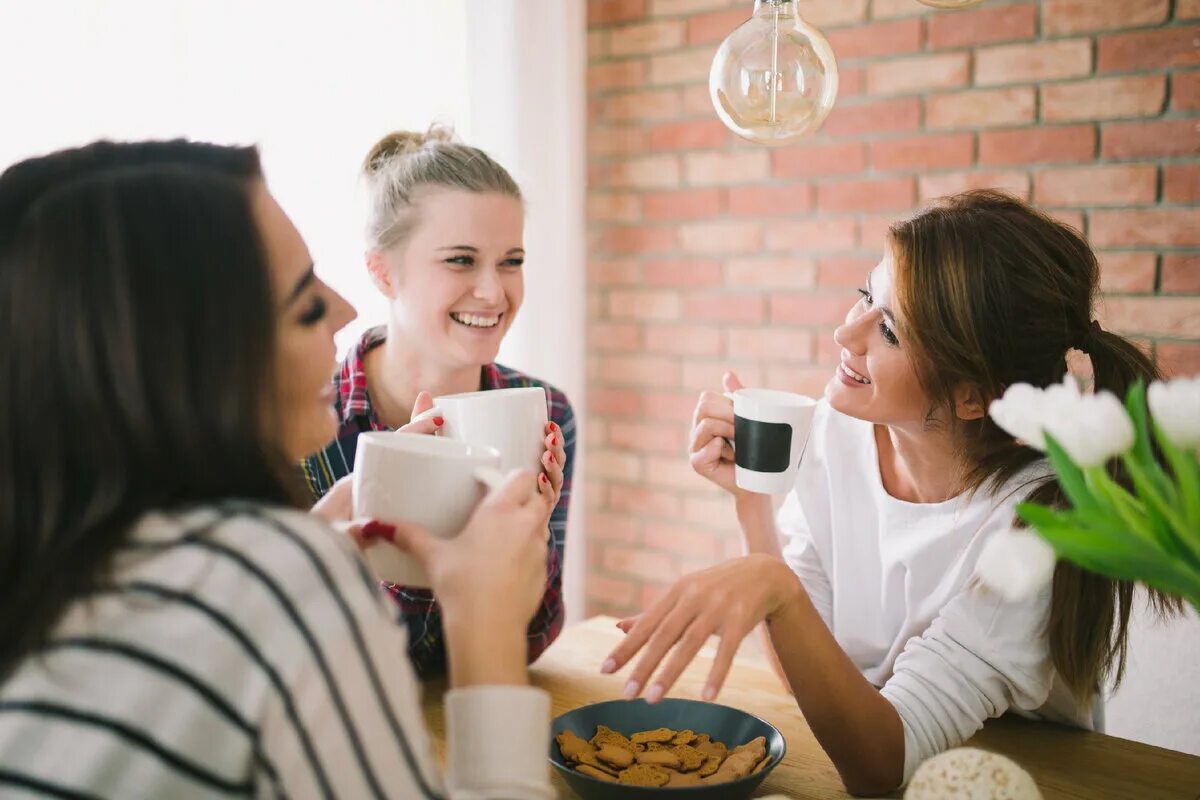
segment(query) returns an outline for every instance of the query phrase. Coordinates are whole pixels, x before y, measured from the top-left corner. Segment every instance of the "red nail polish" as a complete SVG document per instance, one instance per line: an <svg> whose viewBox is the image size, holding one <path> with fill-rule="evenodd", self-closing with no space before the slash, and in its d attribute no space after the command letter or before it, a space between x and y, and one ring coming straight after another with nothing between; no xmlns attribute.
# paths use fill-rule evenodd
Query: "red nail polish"
<svg viewBox="0 0 1200 800"><path fill-rule="evenodd" d="M555 457L553 453L549 453L549 458L551 463L556 463L556 461Z"/></svg>
<svg viewBox="0 0 1200 800"><path fill-rule="evenodd" d="M376 538L381 538L389 542L394 541L396 529L395 526L377 521L371 521L364 525L362 531L362 537L366 542Z"/></svg>
<svg viewBox="0 0 1200 800"><path fill-rule="evenodd" d="M547 479L546 474L542 473L540 474L539 475L539 480L543 485L547 484Z"/></svg>
<svg viewBox="0 0 1200 800"><path fill-rule="evenodd" d="M557 446L558 444L558 437L556 436L552 438L551 445L553 446Z"/></svg>
<svg viewBox="0 0 1200 800"><path fill-rule="evenodd" d="M550 422L549 427L551 431L556 431L558 430L558 426L554 422Z"/></svg>
<svg viewBox="0 0 1200 800"><path fill-rule="evenodd" d="M444 418L439 416L433 418L433 423L437 426L442 426L444 423Z"/></svg>

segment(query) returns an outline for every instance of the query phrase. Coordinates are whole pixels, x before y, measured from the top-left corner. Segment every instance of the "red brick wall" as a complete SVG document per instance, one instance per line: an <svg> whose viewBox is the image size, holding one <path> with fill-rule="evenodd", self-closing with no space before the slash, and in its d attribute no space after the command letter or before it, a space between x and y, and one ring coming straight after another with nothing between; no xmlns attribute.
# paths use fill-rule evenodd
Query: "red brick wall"
<svg viewBox="0 0 1200 800"><path fill-rule="evenodd" d="M825 31L839 59L842 93L821 134L801 146L772 150L750 145L727 133L710 108L707 72L717 43L749 15L752 0L589 0L588 5L588 462L588 612L619 613L638 609L675 577L737 551L731 504L690 471L684 451L690 415L699 390L718 387L722 370L732 365L748 384L819 393L836 361L830 333L853 300L852 290L878 258L887 224L927 199L973 187L996 186L1013 191L1087 232L1104 268L1104 326L1139 337L1169 369L1200 372L1200 0L992 0L965 12L936 12L912 0L800 0L801 13Z"/></svg>

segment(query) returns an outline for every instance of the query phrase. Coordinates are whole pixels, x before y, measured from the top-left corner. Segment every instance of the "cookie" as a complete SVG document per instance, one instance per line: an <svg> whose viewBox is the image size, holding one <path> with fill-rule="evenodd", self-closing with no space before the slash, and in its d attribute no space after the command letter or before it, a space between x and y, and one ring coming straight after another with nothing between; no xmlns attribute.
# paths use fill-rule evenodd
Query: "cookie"
<svg viewBox="0 0 1200 800"><path fill-rule="evenodd" d="M706 757L715 756L722 761L728 753L725 743L709 741L693 745L694 748Z"/></svg>
<svg viewBox="0 0 1200 800"><path fill-rule="evenodd" d="M567 730L560 733L555 737L564 758L569 761L579 762L585 753L594 752L593 746L571 731Z"/></svg>
<svg viewBox="0 0 1200 800"><path fill-rule="evenodd" d="M653 752L668 750L673 746L662 742L650 742L639 746L643 749L640 751Z"/></svg>
<svg viewBox="0 0 1200 800"><path fill-rule="evenodd" d="M591 777L610 782L618 782L618 778L613 775L585 764L577 764L574 769L580 773Z"/></svg>
<svg viewBox="0 0 1200 800"><path fill-rule="evenodd" d="M679 758L672 750L665 750L651 751L637 754L636 759L639 764L645 764L674 769L680 768L681 763Z"/></svg>
<svg viewBox="0 0 1200 800"><path fill-rule="evenodd" d="M671 752L678 758L680 764L679 769L684 772L691 772L700 768L705 760L705 755L695 748L690 746L681 744L673 747Z"/></svg>
<svg viewBox="0 0 1200 800"><path fill-rule="evenodd" d="M693 746L697 746L701 744L705 744L711 742L711 737L708 733L697 734L696 740L692 744Z"/></svg>
<svg viewBox="0 0 1200 800"><path fill-rule="evenodd" d="M613 745L629 751L630 753L636 752L636 747L629 739L622 734L603 725L598 725L596 733L589 742L597 749L605 745Z"/></svg>
<svg viewBox="0 0 1200 800"><path fill-rule="evenodd" d="M676 732L664 727L658 729L640 732L633 734L630 738L633 743L646 743L657 742L664 743L669 742L675 737Z"/></svg>
<svg viewBox="0 0 1200 800"><path fill-rule="evenodd" d="M751 772L751 774L755 774L759 772L765 768L773 758L768 754L755 766Z"/></svg>
<svg viewBox="0 0 1200 800"><path fill-rule="evenodd" d="M706 783L716 784L740 779L746 777L762 757L755 755L755 751L734 752L725 759L714 773L705 778Z"/></svg>
<svg viewBox="0 0 1200 800"><path fill-rule="evenodd" d="M723 756L714 756L707 756L696 774L701 777L707 777L715 774L723 762Z"/></svg>
<svg viewBox="0 0 1200 800"><path fill-rule="evenodd" d="M658 787L664 786L671 778L666 770L659 767L647 764L636 764L618 773L618 779L620 783L637 786Z"/></svg>
<svg viewBox="0 0 1200 800"><path fill-rule="evenodd" d="M618 769L623 769L632 765L634 761L634 753L615 744L605 744L596 749L596 758L609 765Z"/></svg>
<svg viewBox="0 0 1200 800"><path fill-rule="evenodd" d="M695 773L686 773L672 770L668 770L669 778L666 788L670 788L694 786L700 786L704 785L704 781Z"/></svg>
<svg viewBox="0 0 1200 800"><path fill-rule="evenodd" d="M677 731L671 742L673 745L687 745L693 742L696 738L696 734L690 730Z"/></svg>

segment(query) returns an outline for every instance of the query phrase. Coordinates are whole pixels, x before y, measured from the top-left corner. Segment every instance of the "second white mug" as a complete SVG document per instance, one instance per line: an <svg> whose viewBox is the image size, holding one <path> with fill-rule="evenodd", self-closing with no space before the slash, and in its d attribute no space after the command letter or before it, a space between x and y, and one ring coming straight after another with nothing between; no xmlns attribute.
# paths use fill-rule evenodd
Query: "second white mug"
<svg viewBox="0 0 1200 800"><path fill-rule="evenodd" d="M546 393L542 387L517 387L434 397L434 402L445 420L440 432L443 437L494 448L501 453L501 469L506 473L514 469L541 470L541 458L544 451L545 427L548 420Z"/></svg>

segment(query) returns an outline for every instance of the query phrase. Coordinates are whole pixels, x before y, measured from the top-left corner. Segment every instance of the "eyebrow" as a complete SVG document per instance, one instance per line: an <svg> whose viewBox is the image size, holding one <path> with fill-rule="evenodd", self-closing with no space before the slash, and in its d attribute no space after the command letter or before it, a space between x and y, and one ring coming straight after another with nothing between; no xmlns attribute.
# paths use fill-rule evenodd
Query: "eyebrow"
<svg viewBox="0 0 1200 800"><path fill-rule="evenodd" d="M474 253L478 253L480 251L476 247L468 245L458 245L438 248L439 251L466 251ZM509 248L505 255L521 254L525 254L525 250L519 247Z"/></svg>
<svg viewBox="0 0 1200 800"><path fill-rule="evenodd" d="M315 279L314 264L310 264L305 273L296 283L289 294L285 299L283 305L285 308L291 305Z"/></svg>
<svg viewBox="0 0 1200 800"><path fill-rule="evenodd" d="M876 305L875 307L887 318L893 327L896 327L895 318L891 310L885 306L880 306ZM866 276L867 292L873 296L873 292L871 288L871 274L869 271Z"/></svg>

